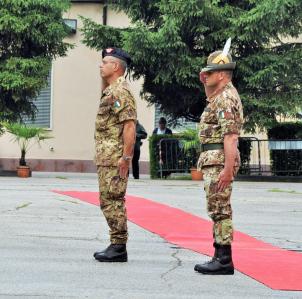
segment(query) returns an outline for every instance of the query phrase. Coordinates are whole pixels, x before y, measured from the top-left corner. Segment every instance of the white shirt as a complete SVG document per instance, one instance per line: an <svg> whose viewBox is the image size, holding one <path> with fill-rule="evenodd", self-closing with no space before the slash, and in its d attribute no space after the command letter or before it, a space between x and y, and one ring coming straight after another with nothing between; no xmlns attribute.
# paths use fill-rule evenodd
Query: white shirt
<svg viewBox="0 0 302 299"><path fill-rule="evenodd" d="M157 135L161 135L165 134L166 129L162 130L159 129L161 128L157 128Z"/></svg>

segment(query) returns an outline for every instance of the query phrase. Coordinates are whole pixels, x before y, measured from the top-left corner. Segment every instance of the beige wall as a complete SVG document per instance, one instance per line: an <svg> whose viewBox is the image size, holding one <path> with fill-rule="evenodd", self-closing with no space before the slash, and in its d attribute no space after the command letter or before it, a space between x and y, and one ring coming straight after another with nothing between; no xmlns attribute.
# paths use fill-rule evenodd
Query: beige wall
<svg viewBox="0 0 302 299"><path fill-rule="evenodd" d="M98 4L73 4L71 9L65 16L65 18L78 19L78 29L76 34L67 39L68 42L75 44L75 47L69 51L66 57L60 58L53 62L52 75L52 108L51 125L50 132L55 137L42 144L41 149L37 146L31 149L27 155L27 159L58 159L81 160L92 160L94 155L94 124L96 112L100 95L101 80L99 74L100 55L97 51L91 50L81 43L81 34L79 29L82 27L81 21L78 16L82 15L90 18L97 22L102 22L102 5ZM136 97L138 109L138 117L141 122L149 134L152 132L153 127L154 111L154 107L147 107L147 103L140 99L139 94L142 81L137 82L130 81L130 85ZM0 158L19 158L19 149L17 145L11 142L9 136L5 135L0 138ZM130 24L125 14L115 12L109 9L107 23L111 26L121 27ZM145 161L149 160L148 149L148 143L146 140L142 148L141 161Z"/></svg>

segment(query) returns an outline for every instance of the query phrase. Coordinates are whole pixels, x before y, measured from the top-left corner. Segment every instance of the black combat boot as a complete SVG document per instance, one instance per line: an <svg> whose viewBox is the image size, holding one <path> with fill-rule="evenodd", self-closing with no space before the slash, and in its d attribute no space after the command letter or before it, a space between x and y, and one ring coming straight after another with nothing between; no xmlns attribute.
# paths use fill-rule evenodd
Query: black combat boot
<svg viewBox="0 0 302 299"><path fill-rule="evenodd" d="M215 249L213 258L217 258L218 256L218 249L220 245L218 243L214 242L213 245L213 246Z"/></svg>
<svg viewBox="0 0 302 299"><path fill-rule="evenodd" d="M232 260L232 258L231 245L221 245L214 243L216 245L215 249L215 254L211 261L207 262L203 264L199 264L195 265L194 270L198 272L203 274L216 275L233 275L234 273L234 266Z"/></svg>
<svg viewBox="0 0 302 299"><path fill-rule="evenodd" d="M218 250L220 245L218 243L214 242L213 245L214 249L215 247L214 255L211 260L212 261L218 257Z"/></svg>
<svg viewBox="0 0 302 299"><path fill-rule="evenodd" d="M111 244L104 250L100 252L95 252L94 254L94 258L97 260L101 262L127 262L127 254L126 245L124 244Z"/></svg>

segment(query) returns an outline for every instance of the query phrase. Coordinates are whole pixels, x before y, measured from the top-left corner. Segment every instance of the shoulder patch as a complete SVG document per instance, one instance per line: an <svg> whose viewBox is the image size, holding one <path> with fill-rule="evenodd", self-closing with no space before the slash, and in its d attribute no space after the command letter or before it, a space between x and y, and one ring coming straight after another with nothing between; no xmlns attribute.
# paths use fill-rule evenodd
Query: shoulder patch
<svg viewBox="0 0 302 299"><path fill-rule="evenodd" d="M116 108L120 108L121 107L121 103L119 99L116 99L113 104L113 107Z"/></svg>
<svg viewBox="0 0 302 299"><path fill-rule="evenodd" d="M229 119L233 119L234 117L234 116L231 112L227 111L220 111L219 113L219 117L220 119L224 119L228 120Z"/></svg>

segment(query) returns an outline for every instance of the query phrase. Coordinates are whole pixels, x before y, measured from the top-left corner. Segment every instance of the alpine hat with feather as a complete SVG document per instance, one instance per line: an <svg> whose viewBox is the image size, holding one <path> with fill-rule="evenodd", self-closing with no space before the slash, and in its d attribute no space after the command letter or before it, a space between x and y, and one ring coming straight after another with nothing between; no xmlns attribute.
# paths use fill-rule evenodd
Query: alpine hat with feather
<svg viewBox="0 0 302 299"><path fill-rule="evenodd" d="M208 72L219 71L230 70L234 70L236 66L236 63L232 61L232 58L229 52L231 44L231 38L229 38L226 42L223 51L216 51L210 54L207 60L207 66L203 68L202 68L201 72Z"/></svg>

